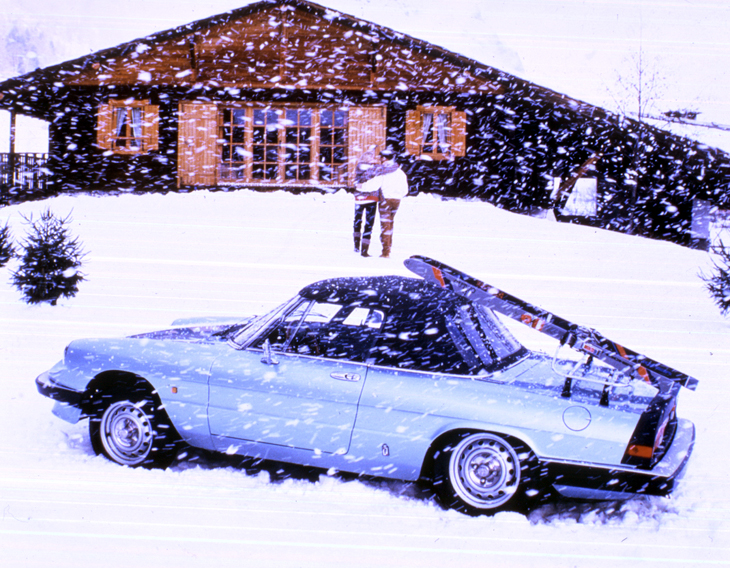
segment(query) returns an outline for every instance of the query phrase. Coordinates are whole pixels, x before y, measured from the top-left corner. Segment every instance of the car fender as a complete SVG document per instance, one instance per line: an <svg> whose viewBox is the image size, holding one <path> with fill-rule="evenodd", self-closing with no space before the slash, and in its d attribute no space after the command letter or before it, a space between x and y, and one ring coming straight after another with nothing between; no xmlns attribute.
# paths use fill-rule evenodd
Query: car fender
<svg viewBox="0 0 730 568"><path fill-rule="evenodd" d="M94 379L104 374L114 374L138 377L150 384L159 397L177 431L184 440L192 445L206 449L213 449L207 417L208 381L212 362L222 349L230 349L227 345L220 343L208 344L162 341L148 339L123 338L119 339L91 339L74 341L68 347L61 366L64 370L58 380L72 389L86 392Z"/></svg>

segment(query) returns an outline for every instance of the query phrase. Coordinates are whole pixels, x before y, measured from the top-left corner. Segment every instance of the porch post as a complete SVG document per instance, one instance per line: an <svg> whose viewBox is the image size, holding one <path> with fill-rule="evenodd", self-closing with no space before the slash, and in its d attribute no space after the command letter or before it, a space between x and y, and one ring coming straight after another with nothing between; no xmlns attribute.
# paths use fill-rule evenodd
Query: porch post
<svg viewBox="0 0 730 568"><path fill-rule="evenodd" d="M9 181L11 186L14 185L15 179L15 160L16 162L15 153L16 131L16 113L14 110L10 110L10 129L9 152L8 160L9 172Z"/></svg>

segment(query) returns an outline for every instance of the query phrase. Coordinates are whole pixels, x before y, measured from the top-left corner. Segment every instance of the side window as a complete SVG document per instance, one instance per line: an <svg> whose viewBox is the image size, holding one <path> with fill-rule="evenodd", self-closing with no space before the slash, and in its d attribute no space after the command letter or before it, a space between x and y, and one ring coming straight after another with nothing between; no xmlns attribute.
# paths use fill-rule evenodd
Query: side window
<svg viewBox="0 0 730 568"><path fill-rule="evenodd" d="M366 327L374 329L380 329L384 321L385 317L384 312L380 310L360 307L355 307L347 316L342 323L347 326Z"/></svg>
<svg viewBox="0 0 730 568"><path fill-rule="evenodd" d="M308 311L304 315L304 322L312 324L321 325L329 323L343 308L340 304L312 302Z"/></svg>
<svg viewBox="0 0 730 568"><path fill-rule="evenodd" d="M483 369L492 371L514 360L524 352L524 348L511 334L500 320L488 309L478 305L468 305L461 307L458 313L447 322L448 329L466 360L473 369Z"/></svg>
<svg viewBox="0 0 730 568"><path fill-rule="evenodd" d="M447 325L448 317L436 308L425 313L411 312L395 314L387 322L370 352L369 358L375 365L439 373L460 374L471 374L476 372L473 363L476 359L472 356L472 364L467 361L455 338L449 330Z"/></svg>
<svg viewBox="0 0 730 568"><path fill-rule="evenodd" d="M277 321L255 341L253 346L261 348L267 339L275 351L296 354L348 360L362 362L374 335L384 321L384 312L367 308L348 306L331 303L310 301L302 303L289 313Z"/></svg>

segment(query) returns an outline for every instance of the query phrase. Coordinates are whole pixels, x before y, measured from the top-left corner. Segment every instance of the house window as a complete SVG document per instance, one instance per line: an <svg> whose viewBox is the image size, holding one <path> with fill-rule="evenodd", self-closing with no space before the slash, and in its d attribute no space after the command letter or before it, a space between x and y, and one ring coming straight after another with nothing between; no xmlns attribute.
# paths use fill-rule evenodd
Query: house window
<svg viewBox="0 0 730 568"><path fill-rule="evenodd" d="M120 150L141 151L143 143L142 122L143 106L126 106L114 108L112 120L112 150Z"/></svg>
<svg viewBox="0 0 730 568"><path fill-rule="evenodd" d="M320 180L325 181L339 181L343 174L343 169L347 161L347 115L345 111L339 110L321 110L320 115Z"/></svg>
<svg viewBox="0 0 730 568"><path fill-rule="evenodd" d="M284 167L284 177L286 181L305 181L311 179L312 142L313 122L313 110L308 108L286 109L283 132L285 141L283 153Z"/></svg>
<svg viewBox="0 0 730 568"><path fill-rule="evenodd" d="M222 160L225 167L224 175L228 179L239 179L243 180L245 175L245 165L247 153L245 141L246 125L246 111L242 109L223 109L223 122L221 136Z"/></svg>
<svg viewBox="0 0 730 568"><path fill-rule="evenodd" d="M347 111L310 106L288 107L271 105L266 107L221 108L219 115L219 144L221 148L219 175L221 181L300 183L316 181L340 183L344 180L348 154Z"/></svg>
<svg viewBox="0 0 730 568"><path fill-rule="evenodd" d="M253 109L253 134L252 155L253 159L252 178L256 180L276 180L279 176L279 115L281 111L273 109Z"/></svg>
<svg viewBox="0 0 730 568"><path fill-rule="evenodd" d="M150 105L148 100L111 100L106 104L100 104L97 122L97 144L101 149L119 154L127 154L144 153L158 149L159 106L155 105Z"/></svg>
<svg viewBox="0 0 730 568"><path fill-rule="evenodd" d="M462 111L457 111L454 107L432 106L420 106L413 110L406 111L406 150L408 154L429 156L433 159L446 159L465 155L466 143L466 114Z"/></svg>
<svg viewBox="0 0 730 568"><path fill-rule="evenodd" d="M451 114L446 112L434 112L422 112L422 153L431 154L441 154L448 155L452 146L451 123Z"/></svg>

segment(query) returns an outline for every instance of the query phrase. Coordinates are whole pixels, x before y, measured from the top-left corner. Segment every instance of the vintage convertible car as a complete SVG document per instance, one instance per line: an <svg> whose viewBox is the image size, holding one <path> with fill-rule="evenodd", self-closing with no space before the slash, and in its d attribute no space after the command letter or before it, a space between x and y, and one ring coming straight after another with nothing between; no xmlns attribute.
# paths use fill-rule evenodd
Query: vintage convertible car
<svg viewBox="0 0 730 568"><path fill-rule="evenodd" d="M125 466L168 466L182 443L209 450L401 480L429 479L444 504L472 514L521 507L550 490L574 498L620 499L636 494L668 495L684 470L694 442L694 425L676 416L677 393L682 386L694 388L696 380L607 340L594 330L574 325L424 256L410 258L405 264L424 279L394 276L332 279L314 283L266 315L237 321L202 319L173 322L173 329L114 339L82 339L68 345L63 360L36 380L39 391L57 401L53 413L72 423L87 417L94 450ZM578 350L586 357L569 359L530 351L517 341L494 310L560 339L561 344Z"/></svg>

